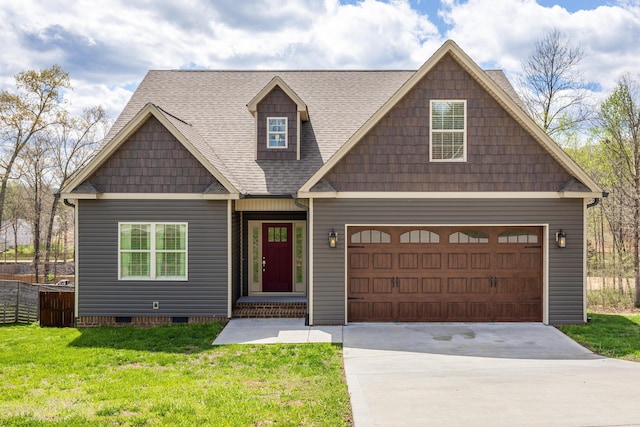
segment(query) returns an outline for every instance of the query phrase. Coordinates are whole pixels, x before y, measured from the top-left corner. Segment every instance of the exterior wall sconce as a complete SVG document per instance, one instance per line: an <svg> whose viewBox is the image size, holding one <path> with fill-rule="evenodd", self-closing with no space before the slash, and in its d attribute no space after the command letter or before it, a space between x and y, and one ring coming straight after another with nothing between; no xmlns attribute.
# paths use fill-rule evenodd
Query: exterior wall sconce
<svg viewBox="0 0 640 427"><path fill-rule="evenodd" d="M561 228L556 234L556 242L558 247L561 248L565 248L566 246L566 234Z"/></svg>
<svg viewBox="0 0 640 427"><path fill-rule="evenodd" d="M328 235L329 245L330 248L335 248L337 244L338 240L338 234L335 230L331 230Z"/></svg>

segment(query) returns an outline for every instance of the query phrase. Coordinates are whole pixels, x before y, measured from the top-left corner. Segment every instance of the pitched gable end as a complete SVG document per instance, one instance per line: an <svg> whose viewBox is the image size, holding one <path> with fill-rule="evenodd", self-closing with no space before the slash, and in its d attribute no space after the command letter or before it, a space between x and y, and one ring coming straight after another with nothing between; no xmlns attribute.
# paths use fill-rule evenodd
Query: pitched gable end
<svg viewBox="0 0 640 427"><path fill-rule="evenodd" d="M250 101L247 107L254 116L256 126L255 141L256 145L255 160L300 160L300 144L301 122L309 119L306 105L301 99L280 77L276 76Z"/></svg>
<svg viewBox="0 0 640 427"><path fill-rule="evenodd" d="M315 186L322 178L326 179L340 191L539 191L559 191L569 177L574 177L585 185L591 194L599 194L602 190L526 113L516 101L486 72L479 68L454 42L448 40L434 55L357 131L349 139L299 190L298 195L302 197L312 195ZM531 156L522 162L528 164L532 174L539 172L543 175L551 171L534 169L536 161L544 160L556 174L555 181L542 186L531 185L528 190L521 189L517 182L512 186L505 175L505 186L493 188L490 181L485 187L474 185L456 185L455 179L466 179L482 171L482 162L475 159L480 169L466 168L467 177L458 174L473 161L464 159L456 163L435 163L429 160L429 105L420 104L423 100L433 99L465 99L465 93L467 89L483 92L488 102L498 107L495 111L501 111L502 121L511 123L514 135L504 135L505 139L515 136L531 150ZM440 69L446 61L468 78L450 91L437 85L428 87L428 79L438 79L433 71ZM420 140L420 146L405 147L405 152L399 153L396 144L384 144L390 130L395 129L405 137L412 137L414 141ZM416 167L423 168L437 165L438 175L445 177L441 186L421 181ZM341 189L336 182L336 174L355 168L363 169L358 176L342 177L350 184ZM372 155L386 157L386 170L366 166L361 160L368 159L373 167L381 162L371 158ZM394 184L400 172L412 177L404 188ZM386 185L374 188L366 185L374 177ZM488 120L484 115L465 116L467 120ZM381 136L378 143L371 140L375 128ZM501 147L509 156L518 147ZM352 151L359 156L359 160L347 158ZM397 155L409 156L410 161L404 163ZM400 171L390 171L393 164L403 169ZM513 169L508 175L527 171ZM355 148L361 144L368 144L370 148L363 147ZM568 193L562 191L561 196L571 197ZM411 105L410 95L417 97ZM485 155L490 159L493 154L489 152ZM344 161L349 164L337 168ZM506 131L496 127L495 132ZM477 106L468 106L464 108L477 108ZM403 108L407 115L398 110ZM477 122L468 126L478 126ZM517 164L510 167L519 168Z"/></svg>
<svg viewBox="0 0 640 427"><path fill-rule="evenodd" d="M106 143L94 158L62 190L63 197L72 198L100 198L102 194L115 193L119 194L132 193L191 193L200 194L205 198L211 198L213 193L224 198L236 198L238 191L225 175L209 161L202 151L208 148L190 128L188 124L183 121L152 104L147 104L122 130ZM213 153L206 153L210 159ZM85 191L91 187L95 191Z"/></svg>
<svg viewBox="0 0 640 427"><path fill-rule="evenodd" d="M308 110L307 106L304 102L280 77L276 76L247 104L248 110L254 115L256 115L258 105L274 88L278 87L296 104L297 110L301 116L301 120L305 121L309 120Z"/></svg>

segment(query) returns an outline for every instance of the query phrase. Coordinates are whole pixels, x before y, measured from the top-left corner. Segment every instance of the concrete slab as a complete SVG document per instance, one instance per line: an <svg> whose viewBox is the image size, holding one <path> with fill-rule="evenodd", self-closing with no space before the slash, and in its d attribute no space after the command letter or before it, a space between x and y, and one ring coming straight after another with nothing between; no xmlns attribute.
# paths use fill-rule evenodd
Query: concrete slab
<svg viewBox="0 0 640 427"><path fill-rule="evenodd" d="M342 326L305 326L304 319L270 319L231 319L215 340L212 345L239 344L259 344L282 343L306 343L315 342L342 343Z"/></svg>
<svg viewBox="0 0 640 427"><path fill-rule="evenodd" d="M640 425L637 409L637 386L640 382L640 364L600 357L583 348L554 328L540 324L351 324L344 328L344 363L356 427L371 426L413 426L418 425L449 426L586 426Z"/></svg>

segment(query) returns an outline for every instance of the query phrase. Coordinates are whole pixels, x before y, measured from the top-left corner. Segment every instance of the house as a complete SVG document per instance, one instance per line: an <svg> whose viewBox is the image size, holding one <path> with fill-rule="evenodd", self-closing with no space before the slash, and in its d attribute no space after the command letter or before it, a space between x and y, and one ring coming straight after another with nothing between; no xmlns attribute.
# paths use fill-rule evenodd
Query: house
<svg viewBox="0 0 640 427"><path fill-rule="evenodd" d="M585 216L588 203L602 196L602 190L531 120L502 71L483 71L453 41L447 41L418 71L149 71L114 125L98 155L65 187L62 196L75 204L77 247L77 325L129 323L146 324L204 321L245 315L254 308L256 316L306 316L309 324L342 324L365 321L519 321L553 323L585 322Z"/></svg>

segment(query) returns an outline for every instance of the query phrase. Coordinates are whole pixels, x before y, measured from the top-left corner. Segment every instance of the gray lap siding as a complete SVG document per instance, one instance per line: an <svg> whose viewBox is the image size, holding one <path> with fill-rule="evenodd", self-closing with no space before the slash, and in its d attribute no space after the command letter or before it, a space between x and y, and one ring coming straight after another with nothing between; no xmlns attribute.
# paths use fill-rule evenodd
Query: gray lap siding
<svg viewBox="0 0 640 427"><path fill-rule="evenodd" d="M78 200L78 316L227 316L228 275L227 248L227 201L175 200ZM118 222L188 222L188 281L143 281L118 280ZM159 301L159 309L154 310L151 305L155 301Z"/></svg>
<svg viewBox="0 0 640 427"><path fill-rule="evenodd" d="M548 298L549 324L582 323L584 318L583 262L584 250L584 203L582 199L475 199L471 200L425 199L412 200L400 199L391 200L371 199L314 199L313 212L314 223L313 238L313 324L341 324L345 322L345 253L346 243L344 234L345 224L389 224L393 225L410 224L450 225L467 224L495 225L521 224L549 225L548 247L544 248L548 255ZM334 249L328 248L327 235L333 228L341 233L338 247ZM555 232L562 228L567 233L567 244L565 249L558 248L555 242Z"/></svg>

